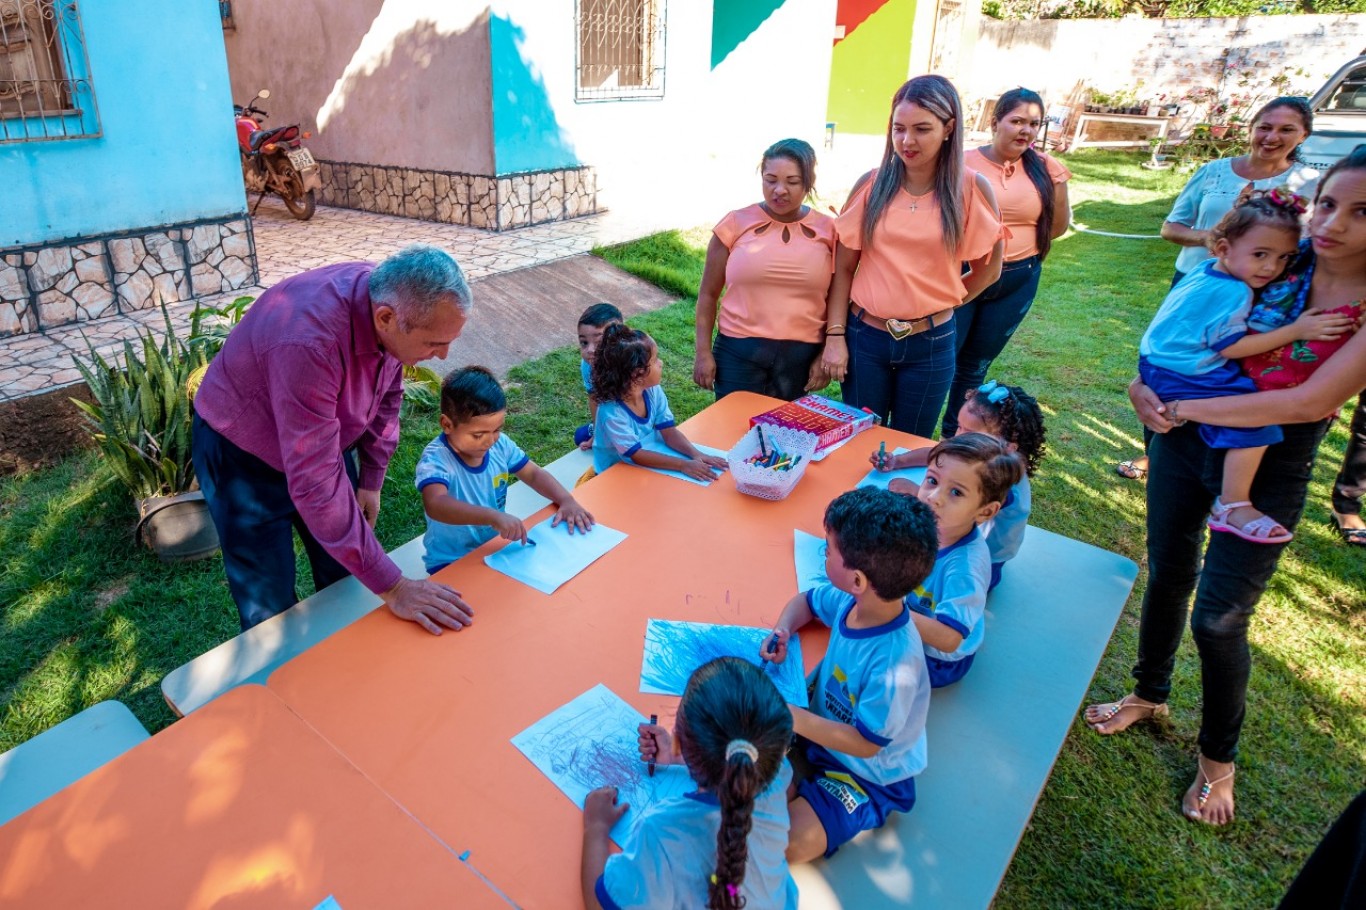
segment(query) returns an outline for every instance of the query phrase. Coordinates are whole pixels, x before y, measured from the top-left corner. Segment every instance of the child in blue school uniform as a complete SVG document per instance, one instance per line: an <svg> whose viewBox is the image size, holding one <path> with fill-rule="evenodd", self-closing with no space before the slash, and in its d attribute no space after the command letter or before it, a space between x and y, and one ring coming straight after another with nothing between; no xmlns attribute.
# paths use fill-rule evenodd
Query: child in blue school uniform
<svg viewBox="0 0 1366 910"><path fill-rule="evenodd" d="M969 393L957 416L958 433L982 433L1001 439L1010 451L1017 452L1024 459L1025 474L1010 491L999 512L982 528L991 556L991 576L988 590L994 589L1000 581L1004 564L1017 555L1023 540L1032 505L1030 481L1046 452L1046 433L1043 414L1036 400L1019 387L1003 385L993 379ZM889 471L926 465L932 446L896 455L873 452L869 461L881 470ZM889 489L910 495L917 495L919 484L899 478L890 482Z"/></svg>
<svg viewBox="0 0 1366 910"><path fill-rule="evenodd" d="M503 431L507 406L505 394L493 374L485 367L471 366L453 371L442 381L440 435L425 447L416 469L416 485L421 494L427 521L424 566L432 574L496 536L525 543L528 533L521 520L505 512L508 483L515 477L557 505L551 526L565 522L571 531L589 531L595 520L550 473L537 466Z"/></svg>
<svg viewBox="0 0 1366 910"><path fill-rule="evenodd" d="M678 428L661 384L663 366L655 343L646 332L620 324L611 324L604 331L592 368L592 382L598 405L593 443L594 469L599 474L618 462L627 461L645 467L678 471L699 480L709 481L715 478L713 471L726 469L726 459L700 452ZM660 452L664 447L673 454Z"/></svg>
<svg viewBox="0 0 1366 910"><path fill-rule="evenodd" d="M641 724L639 741L642 760L664 765L683 761L699 790L655 805L643 812L620 853L609 857L609 831L628 807L617 803L615 787L590 792L585 802L582 877L583 900L587 910L627 910L631 908L736 910L741 907L796 910L798 894L785 858L789 825L786 793L793 774L785 756L792 734L792 717L772 681L761 669L739 658L725 657L709 661L692 674L682 696L673 734L658 725Z"/></svg>
<svg viewBox="0 0 1366 910"><path fill-rule="evenodd" d="M916 495L918 500L929 506L936 517L938 545L933 571L905 600L924 643L931 687L937 688L954 683L966 675L984 638L986 598L991 576L991 553L979 526L995 517L1012 489L1024 476L1024 460L993 435L961 433L936 445L929 453L926 476Z"/></svg>
<svg viewBox="0 0 1366 910"><path fill-rule="evenodd" d="M876 488L861 488L840 495L828 506L825 516L827 575L830 581L796 595L785 607L774 631L776 646L770 655L768 641L761 649L761 658L783 663L791 634L815 618L831 628L828 649L813 676L811 709L791 708L797 740L811 771L790 793L791 835L787 854L789 862L802 862L833 854L860 831L880 827L892 811L909 812L916 800L915 777L927 766L926 728L930 689L923 644L902 598L925 579L933 563L937 539L932 511L914 499Z"/></svg>
<svg viewBox="0 0 1366 910"><path fill-rule="evenodd" d="M591 450L598 404L593 395L593 386L591 378L591 369L605 329L608 325L625 323L623 315L617 307L609 303L601 302L589 306L582 314L577 325L577 334L581 360L580 366L581 380L588 398L590 422L577 428L574 435L574 442L581 450Z"/></svg>

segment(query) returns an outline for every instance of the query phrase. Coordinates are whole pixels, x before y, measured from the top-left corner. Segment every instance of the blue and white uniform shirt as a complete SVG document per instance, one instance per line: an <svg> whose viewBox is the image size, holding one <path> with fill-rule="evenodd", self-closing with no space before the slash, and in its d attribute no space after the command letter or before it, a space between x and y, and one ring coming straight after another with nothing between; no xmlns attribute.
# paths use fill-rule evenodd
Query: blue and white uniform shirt
<svg viewBox="0 0 1366 910"><path fill-rule="evenodd" d="M593 386L591 380L591 372L592 366L590 362L581 358L580 367L581 379L585 392L592 394Z"/></svg>
<svg viewBox="0 0 1366 910"><path fill-rule="evenodd" d="M984 528L992 565L1005 563L1017 555L1022 544L1032 504L1032 496L1029 478L1026 474L1022 480L1011 488L1002 507Z"/></svg>
<svg viewBox="0 0 1366 910"><path fill-rule="evenodd" d="M630 910L647 907L656 910L694 910L707 905L707 886L716 866L716 840L721 818L719 803L713 793L696 792L661 802L643 811L622 853L610 856L594 890L603 910ZM739 889L749 908L797 909L797 891L785 858L790 828L786 791L793 775L790 765L784 760L773 782L755 801L747 844L748 852L744 881Z"/></svg>
<svg viewBox="0 0 1366 910"><path fill-rule="evenodd" d="M505 511L508 485L529 462L528 456L505 434L501 434L478 467L470 467L451 448L443 433L425 447L416 469L416 486L419 491L431 484L443 484L452 498L471 504ZM424 542L425 550L424 563L429 574L458 559L495 536L495 530L489 525L450 525L428 518Z"/></svg>
<svg viewBox="0 0 1366 910"><path fill-rule="evenodd" d="M886 624L874 628L850 629L846 623L856 600L830 583L807 590L806 600L815 617L832 629L826 653L816 671L811 710L819 716L855 727L864 738L882 747L876 755L866 759L827 749L846 769L871 783L887 786L917 775L927 766L925 727L930 699L930 682L921 639L907 610Z"/></svg>
<svg viewBox="0 0 1366 910"><path fill-rule="evenodd" d="M1140 354L1150 364L1183 376L1198 376L1223 367L1228 361L1220 352L1246 336L1253 299L1252 289L1241 280L1216 269L1214 260L1208 260L1197 267L1171 290L1151 322L1140 343Z"/></svg>
<svg viewBox="0 0 1366 910"><path fill-rule="evenodd" d="M604 401L599 404L593 437L594 469L599 474L621 461L630 458L643 447L657 448L660 444L656 437L660 431L674 427L676 422L662 387L655 385L644 390L645 417L637 416L621 401Z"/></svg>
<svg viewBox="0 0 1366 910"><path fill-rule="evenodd" d="M925 582L905 598L905 604L915 612L944 624L963 636L963 640L955 651L947 653L925 644L925 653L945 661L958 661L976 653L984 637L986 599L991 575L991 557L989 547L977 527L960 540L938 551L933 569Z"/></svg>

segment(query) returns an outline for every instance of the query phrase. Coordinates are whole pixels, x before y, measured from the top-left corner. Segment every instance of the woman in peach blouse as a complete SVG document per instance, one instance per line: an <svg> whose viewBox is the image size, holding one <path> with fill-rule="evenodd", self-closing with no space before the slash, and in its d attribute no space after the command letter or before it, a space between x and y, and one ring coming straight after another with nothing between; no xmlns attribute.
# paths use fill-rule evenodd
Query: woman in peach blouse
<svg viewBox="0 0 1366 910"><path fill-rule="evenodd" d="M709 246L697 303L694 380L703 389L714 389L717 400L732 392L745 390L789 400L799 397L806 389L823 387L828 381L820 367L828 291L833 267L834 219L804 204L814 188L816 158L811 145L799 139L784 139L767 148L761 160L763 201L727 214L716 226ZM720 324L713 342L713 329Z"/></svg>
<svg viewBox="0 0 1366 910"><path fill-rule="evenodd" d="M1031 148L1043 123L1044 109L1042 97L1029 89L1017 88L1002 94L992 113L992 144L966 152L965 164L991 181L1007 232L1001 278L974 300L957 309L955 317L958 350L955 373L943 419L941 436L946 439L957 433L957 416L968 391L979 387L985 380L986 374L1028 312L1037 292L1043 262L1053 241L1067 230L1071 218L1067 184L1072 174L1058 161Z"/></svg>
<svg viewBox="0 0 1366 910"><path fill-rule="evenodd" d="M941 76L929 75L913 78L895 93L882 164L858 184L836 222L838 241L827 314L826 341L821 361L832 378L841 380L844 401L877 414L890 427L927 438L933 431L954 375L956 358L955 309L976 297L1000 276L1004 232L989 181L963 165L961 102L953 85Z"/></svg>

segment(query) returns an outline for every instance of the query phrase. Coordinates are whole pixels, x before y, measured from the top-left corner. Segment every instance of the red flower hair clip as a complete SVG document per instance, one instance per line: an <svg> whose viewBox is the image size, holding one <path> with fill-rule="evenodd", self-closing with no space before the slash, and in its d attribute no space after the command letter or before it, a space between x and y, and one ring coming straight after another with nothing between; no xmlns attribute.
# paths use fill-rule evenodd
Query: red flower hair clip
<svg viewBox="0 0 1366 910"><path fill-rule="evenodd" d="M1283 187L1277 187L1269 191L1266 195L1267 200L1276 206L1294 211L1298 215L1304 215L1308 209L1308 202L1304 197L1294 193Z"/></svg>

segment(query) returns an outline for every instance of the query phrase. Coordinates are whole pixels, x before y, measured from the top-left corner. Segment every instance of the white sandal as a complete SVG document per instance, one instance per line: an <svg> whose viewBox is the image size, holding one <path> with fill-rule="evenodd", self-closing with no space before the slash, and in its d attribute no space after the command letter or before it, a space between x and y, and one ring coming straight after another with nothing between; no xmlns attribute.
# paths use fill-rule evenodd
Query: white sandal
<svg viewBox="0 0 1366 910"><path fill-rule="evenodd" d="M1272 517L1265 514L1244 524L1240 527L1229 523L1228 518L1232 511L1238 508L1253 507L1251 501L1240 501L1229 503L1224 503L1216 497L1207 520L1207 526L1213 531L1229 533L1249 542L1261 544L1281 544L1291 541L1294 535Z"/></svg>

